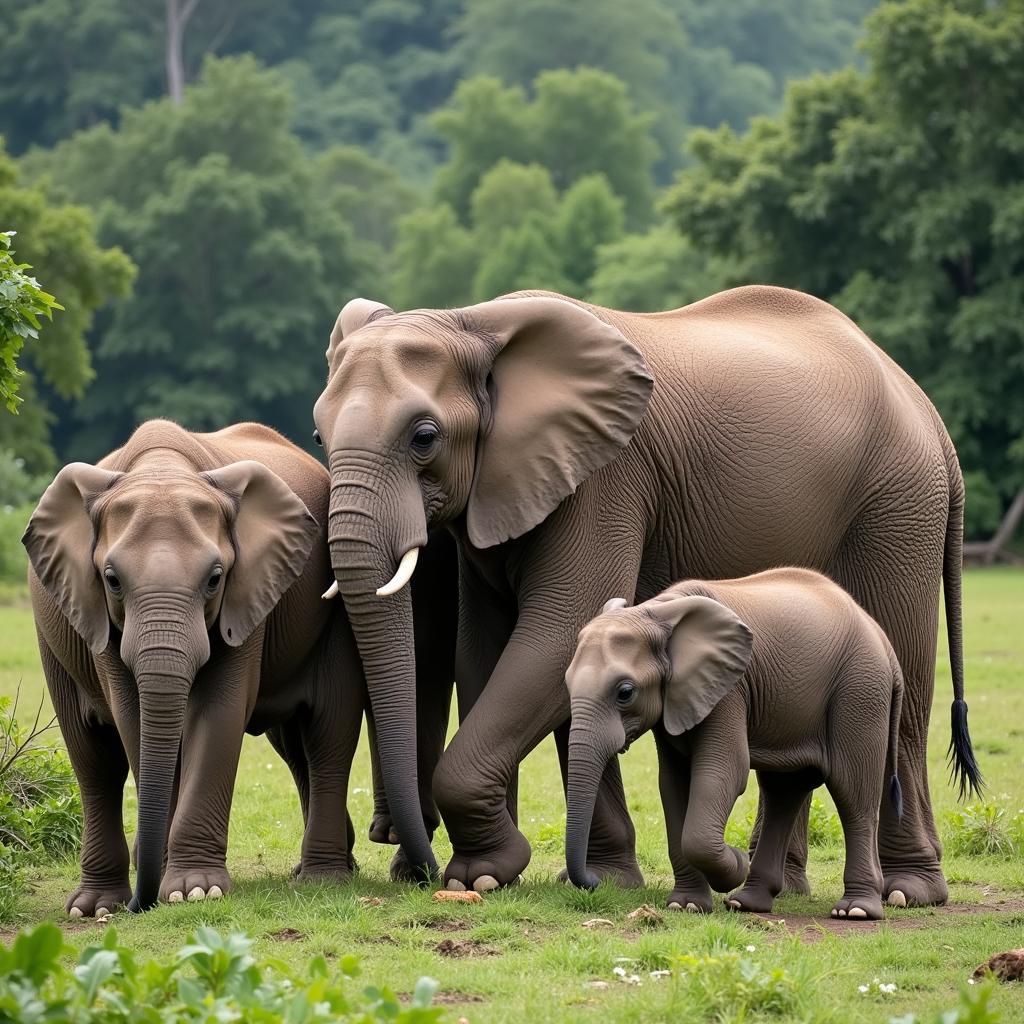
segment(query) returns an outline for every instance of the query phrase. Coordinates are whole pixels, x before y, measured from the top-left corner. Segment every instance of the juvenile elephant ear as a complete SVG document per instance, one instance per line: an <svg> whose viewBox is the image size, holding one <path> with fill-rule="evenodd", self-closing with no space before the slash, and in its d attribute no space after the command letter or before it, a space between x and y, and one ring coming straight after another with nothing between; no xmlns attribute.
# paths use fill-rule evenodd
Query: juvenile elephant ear
<svg viewBox="0 0 1024 1024"><path fill-rule="evenodd" d="M737 683L749 664L752 646L752 633L733 611L719 602L703 596L679 596L651 602L648 610L671 629L666 650L671 666L666 682L663 706L663 721L669 734L678 735L693 728L703 720Z"/></svg>
<svg viewBox="0 0 1024 1024"><path fill-rule="evenodd" d="M391 308L382 303L363 298L353 298L343 307L338 316L331 334L326 356L329 364L338 345L342 340L373 320L394 313Z"/></svg>
<svg viewBox="0 0 1024 1024"><path fill-rule="evenodd" d="M109 618L102 581L93 561L95 531L89 509L94 499L112 486L123 474L84 463L72 463L62 469L43 494L22 537L34 570L45 588L77 632L85 639L93 653L98 654L106 648L109 638Z"/></svg>
<svg viewBox="0 0 1024 1024"><path fill-rule="evenodd" d="M232 528L235 551L235 562L227 575L219 619L221 633L228 646L240 646L274 608L284 593L302 573L319 530L318 524L301 499L275 473L259 462L247 460L201 474L206 481L230 496L236 508Z"/></svg>
<svg viewBox="0 0 1024 1024"><path fill-rule="evenodd" d="M467 512L467 526L471 543L483 549L522 535L540 523L590 475L611 461L628 444L644 415L654 384L640 351L617 329L580 306L559 298L526 297L495 300L459 311L468 331L481 335L489 350L483 368L490 397L490 424L482 432Z"/></svg>

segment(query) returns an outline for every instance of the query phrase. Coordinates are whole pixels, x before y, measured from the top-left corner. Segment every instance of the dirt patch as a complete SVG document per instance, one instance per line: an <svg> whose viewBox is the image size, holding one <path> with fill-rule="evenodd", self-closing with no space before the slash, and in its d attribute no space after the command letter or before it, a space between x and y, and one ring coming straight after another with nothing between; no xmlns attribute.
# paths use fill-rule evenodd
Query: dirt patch
<svg viewBox="0 0 1024 1024"><path fill-rule="evenodd" d="M485 1002L484 997L474 994L442 990L435 993L432 1000L432 1005L450 1005L477 1004ZM407 992L401 992L396 994L400 1003L407 1004L411 1002L412 994Z"/></svg>
<svg viewBox="0 0 1024 1024"><path fill-rule="evenodd" d="M306 937L304 933L294 928L286 927L274 932L267 933L267 937L277 941L290 942L302 940Z"/></svg>
<svg viewBox="0 0 1024 1024"><path fill-rule="evenodd" d="M458 959L472 957L483 957L500 955L500 951L486 945L478 940L470 939L444 939L434 947L434 951L444 957Z"/></svg>
<svg viewBox="0 0 1024 1024"><path fill-rule="evenodd" d="M899 930L913 930L928 927L935 917L972 916L989 913L1001 913L1009 911L1024 911L1024 899L1008 899L976 904L959 903L936 907L924 908L909 913L895 912L883 921L867 921L800 915L754 914L742 916L749 920L761 922L766 935L794 936L808 942L815 942L827 935L842 935L846 936L870 933L881 927Z"/></svg>
<svg viewBox="0 0 1024 1024"><path fill-rule="evenodd" d="M441 919L426 923L425 927L432 930L442 932L455 932L468 930L470 926L467 922L457 919Z"/></svg>

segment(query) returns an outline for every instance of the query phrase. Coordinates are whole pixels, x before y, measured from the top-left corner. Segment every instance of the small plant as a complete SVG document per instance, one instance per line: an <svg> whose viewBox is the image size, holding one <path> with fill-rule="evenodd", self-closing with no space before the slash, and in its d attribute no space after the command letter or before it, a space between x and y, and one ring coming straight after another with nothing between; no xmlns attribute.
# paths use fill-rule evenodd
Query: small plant
<svg viewBox="0 0 1024 1024"><path fill-rule="evenodd" d="M745 1020L751 1014L781 1015L797 1014L801 1000L800 985L784 968L766 968L748 955L728 950L703 956L683 955L673 961L674 975L686 990L686 999L701 1007L701 1019Z"/></svg>
<svg viewBox="0 0 1024 1024"><path fill-rule="evenodd" d="M961 989L958 1006L950 1010L940 1012L934 1017L935 1024L999 1024L1002 1015L988 1006L995 988L994 982L975 987ZM903 1016L890 1018L889 1024L924 1024L917 1015L911 1013Z"/></svg>
<svg viewBox="0 0 1024 1024"><path fill-rule="evenodd" d="M0 1023L31 1024L47 1021L69 1021L78 1024L162 1024L222 1022L311 1024L318 1021L358 1024L430 1024L441 1019L443 1010L430 1006L438 983L421 977L406 1007L389 988L358 987L359 964L354 956L344 956L333 970L322 956L313 957L302 974L277 961L257 961L250 953L252 940L238 932L223 936L211 928L200 928L169 961L138 962L131 950L118 944L116 929L107 928L101 944L81 950L74 967L66 967L62 958L77 951L64 945L62 932L53 924L44 924L29 932L19 933L9 950L0 948Z"/></svg>
<svg viewBox="0 0 1024 1024"><path fill-rule="evenodd" d="M53 727L53 721L40 725L41 707L37 710L32 726L26 731L16 721L17 697L13 700L0 697L0 889L0 920L9 920L15 911L18 875L21 864L48 858L72 856L79 849L82 830L82 811L78 787L68 759L63 752L40 743L40 737Z"/></svg>
<svg viewBox="0 0 1024 1024"><path fill-rule="evenodd" d="M826 847L841 844L843 837L842 826L837 814L828 807L819 797L815 796L811 802L808 825L808 845L814 847Z"/></svg>
<svg viewBox="0 0 1024 1024"><path fill-rule="evenodd" d="M1005 809L991 803L970 805L947 814L946 844L951 852L975 856L981 855L1012 856L1024 848L1021 841L1024 836L1024 816L1019 813L1013 818L1009 817Z"/></svg>

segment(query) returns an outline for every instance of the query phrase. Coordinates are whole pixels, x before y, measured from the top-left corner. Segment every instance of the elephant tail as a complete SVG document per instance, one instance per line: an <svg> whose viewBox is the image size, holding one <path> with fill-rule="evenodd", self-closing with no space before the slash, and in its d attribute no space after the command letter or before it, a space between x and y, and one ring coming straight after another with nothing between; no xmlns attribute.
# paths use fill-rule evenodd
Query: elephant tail
<svg viewBox="0 0 1024 1024"><path fill-rule="evenodd" d="M964 698L964 680L961 582L963 550L964 484L955 451L946 431L942 429L941 434L949 476L949 504L943 562L943 587L950 665L954 698L951 709L951 737L948 753L952 780L957 783L961 802L969 795L980 796L984 783L973 749L968 727L968 707Z"/></svg>
<svg viewBox="0 0 1024 1024"><path fill-rule="evenodd" d="M893 671L893 682L889 718L889 733L886 766L886 773L888 777L888 796L897 820L901 820L903 812L903 800L901 787L898 776L898 761L899 733L904 689L903 676L895 653L891 651L890 655Z"/></svg>

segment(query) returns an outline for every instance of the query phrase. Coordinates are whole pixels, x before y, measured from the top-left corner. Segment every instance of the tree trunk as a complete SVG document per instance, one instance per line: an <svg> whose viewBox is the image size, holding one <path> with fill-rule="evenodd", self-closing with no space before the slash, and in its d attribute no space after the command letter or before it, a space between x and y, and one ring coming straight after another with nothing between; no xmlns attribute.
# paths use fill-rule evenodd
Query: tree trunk
<svg viewBox="0 0 1024 1024"><path fill-rule="evenodd" d="M168 93L173 104L178 106L182 101L186 77L184 53L185 32L189 21L201 0L166 0L166 66Z"/></svg>

